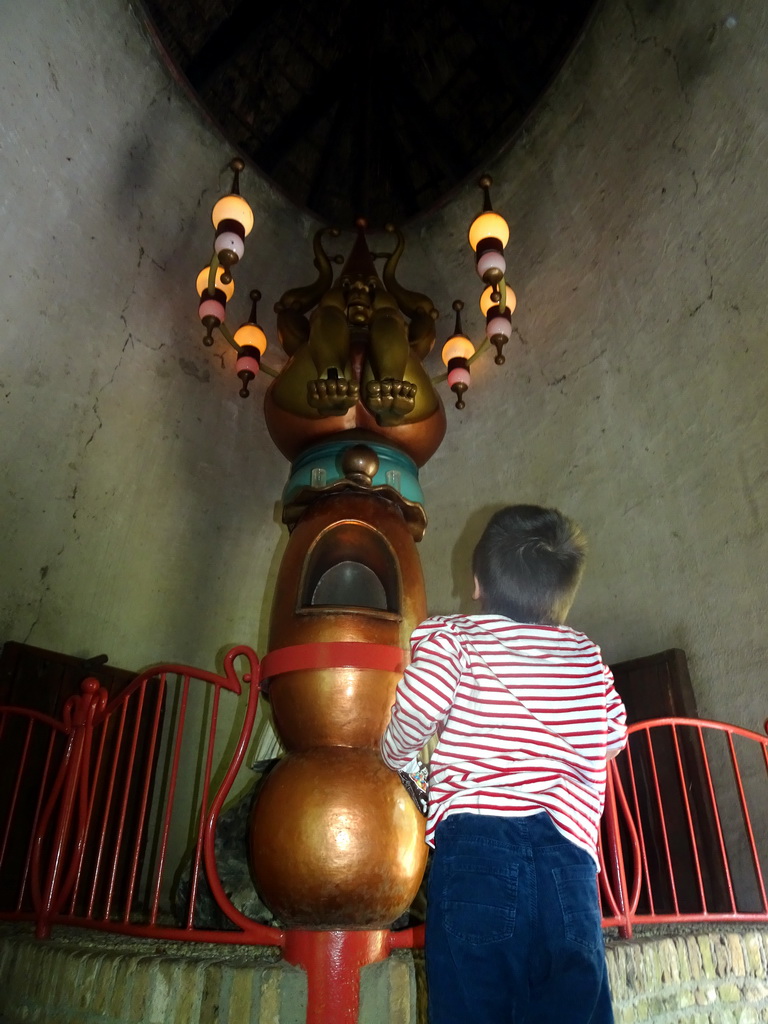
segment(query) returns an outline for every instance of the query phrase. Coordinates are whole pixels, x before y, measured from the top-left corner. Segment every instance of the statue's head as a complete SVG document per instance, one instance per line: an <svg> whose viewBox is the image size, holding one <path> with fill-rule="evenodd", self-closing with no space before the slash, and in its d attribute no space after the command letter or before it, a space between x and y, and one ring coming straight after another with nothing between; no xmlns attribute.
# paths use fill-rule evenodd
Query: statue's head
<svg viewBox="0 0 768 1024"><path fill-rule="evenodd" d="M349 323L359 325L369 323L377 290L381 288L381 283L375 275L357 274L343 274L339 283L342 289L346 306L346 313Z"/></svg>

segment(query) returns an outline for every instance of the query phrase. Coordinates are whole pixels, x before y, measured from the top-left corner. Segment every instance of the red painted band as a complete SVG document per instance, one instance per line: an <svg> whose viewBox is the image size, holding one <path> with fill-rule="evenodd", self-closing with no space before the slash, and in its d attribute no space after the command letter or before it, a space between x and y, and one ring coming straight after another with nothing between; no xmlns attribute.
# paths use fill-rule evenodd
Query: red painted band
<svg viewBox="0 0 768 1024"><path fill-rule="evenodd" d="M262 682L272 677L293 671L348 667L402 673L407 662L406 652L396 646L350 641L310 643L277 649L266 654L260 664Z"/></svg>

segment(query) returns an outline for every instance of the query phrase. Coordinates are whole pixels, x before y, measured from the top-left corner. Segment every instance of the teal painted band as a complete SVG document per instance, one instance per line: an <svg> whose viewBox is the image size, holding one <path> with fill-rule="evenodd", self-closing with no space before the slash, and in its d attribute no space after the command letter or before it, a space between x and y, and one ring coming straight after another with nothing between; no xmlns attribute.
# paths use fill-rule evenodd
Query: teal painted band
<svg viewBox="0 0 768 1024"><path fill-rule="evenodd" d="M290 477L282 495L283 504L288 504L301 489L313 486L313 470L318 470L325 474L323 485L315 484L320 490L345 478L341 465L344 452L350 447L362 444L374 451L379 459L379 468L372 481L374 487L389 485L395 487L407 501L424 505L424 496L419 483L417 466L410 457L399 450L390 446L366 440L350 439L321 443L307 450L292 464Z"/></svg>

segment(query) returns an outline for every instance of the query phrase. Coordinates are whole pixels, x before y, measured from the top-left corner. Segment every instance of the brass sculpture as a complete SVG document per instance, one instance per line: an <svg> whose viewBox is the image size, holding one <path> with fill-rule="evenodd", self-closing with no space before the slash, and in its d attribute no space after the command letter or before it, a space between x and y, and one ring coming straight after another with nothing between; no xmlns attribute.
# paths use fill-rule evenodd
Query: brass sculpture
<svg viewBox="0 0 768 1024"><path fill-rule="evenodd" d="M278 336L284 349L291 358L270 392L277 407L306 418L341 417L361 402L381 427L423 421L437 411L440 401L421 362L434 346L437 312L428 296L403 289L394 275L404 248L403 235L395 229L398 245L388 257L380 280L365 240L363 222L358 222L358 238L338 279L334 283L331 261L322 246L325 228L314 237L314 261L319 275L312 285L287 291L276 304Z"/></svg>
<svg viewBox="0 0 768 1024"><path fill-rule="evenodd" d="M251 868L263 900L287 926L302 929L383 930L405 911L418 889L425 863L424 821L396 775L384 768L377 750L407 655L410 633L425 614L424 584L416 544L427 527L417 469L435 452L445 433L445 411L422 362L434 344L437 312L428 296L402 288L395 275L405 244L400 232L379 276L366 242L364 222L359 222L355 244L336 281L321 230L314 237L315 282L286 292L276 305L278 337L289 358L265 394L265 420L274 442L293 465L283 496L283 518L292 532L280 565L273 603L268 652L262 665L275 728L287 752L261 789L251 820Z"/></svg>
<svg viewBox="0 0 768 1024"><path fill-rule="evenodd" d="M295 526L280 566L272 609L268 654L264 662L274 724L287 752L267 779L253 812L251 865L261 897L279 918L290 927L363 929L387 927L408 907L417 892L425 866L424 821L396 775L384 767L376 750L388 718L400 672L391 665L373 663L382 650L404 660L410 632L425 613L424 581L415 542L396 505L371 492L364 482L357 483L345 452L350 490L323 498L308 508ZM381 586L381 602L372 599L368 581ZM345 665L345 650L352 646L352 657ZM361 657L370 664L353 663Z"/></svg>

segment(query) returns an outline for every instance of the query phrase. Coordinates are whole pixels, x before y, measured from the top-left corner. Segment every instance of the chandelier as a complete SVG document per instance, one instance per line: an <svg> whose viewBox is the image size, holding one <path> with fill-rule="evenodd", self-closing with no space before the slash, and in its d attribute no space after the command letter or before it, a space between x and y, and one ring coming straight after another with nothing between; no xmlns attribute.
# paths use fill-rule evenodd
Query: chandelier
<svg viewBox="0 0 768 1024"><path fill-rule="evenodd" d="M403 345L397 331L422 360L435 344L434 322L439 314L428 297L401 287L394 274L405 244L401 231L388 224L384 230L397 236L397 247L390 253L370 253L365 240L366 222L357 220L358 239L338 280L334 283L330 263L344 263L341 256L329 257L321 245L324 236L338 237L338 228L323 229L315 235L314 250L318 279L314 284L286 292L275 306L278 338L289 357L308 344L316 356L332 351L335 362L340 362L339 347L325 343L318 328L313 338L318 309L335 310L346 318L346 329L338 322L334 328L347 335L344 341L359 349L361 333L368 331L377 355L372 361L374 380L367 380L367 391L361 396L356 381L343 375L341 367L315 359L317 374L300 401L319 416L339 415L359 400L366 404L379 422L393 422L412 411L420 383L408 380L404 372ZM240 176L245 163L237 157L229 165L234 175L230 192L219 199L211 210L215 235L210 263L197 276L198 315L206 331L202 344L212 346L216 330L236 352L235 371L241 382L240 397L247 398L251 383L261 371L276 379L283 373L263 358L269 341L258 321L259 289L250 290L251 308L249 318L232 333L226 322L228 304L234 293L233 269L244 257L245 241L254 227L254 212L240 193ZM493 345L496 365L505 363L503 348L510 337L516 296L506 281L505 247L509 239L509 225L492 207L490 192L492 180L486 173L478 181L483 193L483 210L471 223L467 237L475 254L476 272L486 286L480 297L480 308L485 320L485 333L477 347L464 332L461 317L464 302L454 300L455 325L441 352L446 371L429 379L431 387L446 382L456 397L456 408L465 409L464 396L471 383L470 365ZM375 259L387 260L381 277L374 268ZM328 334L334 331L333 317L326 316ZM359 375L360 360L353 358L353 373ZM392 348L392 359L383 354L388 343ZM381 343L372 341L377 332Z"/></svg>

